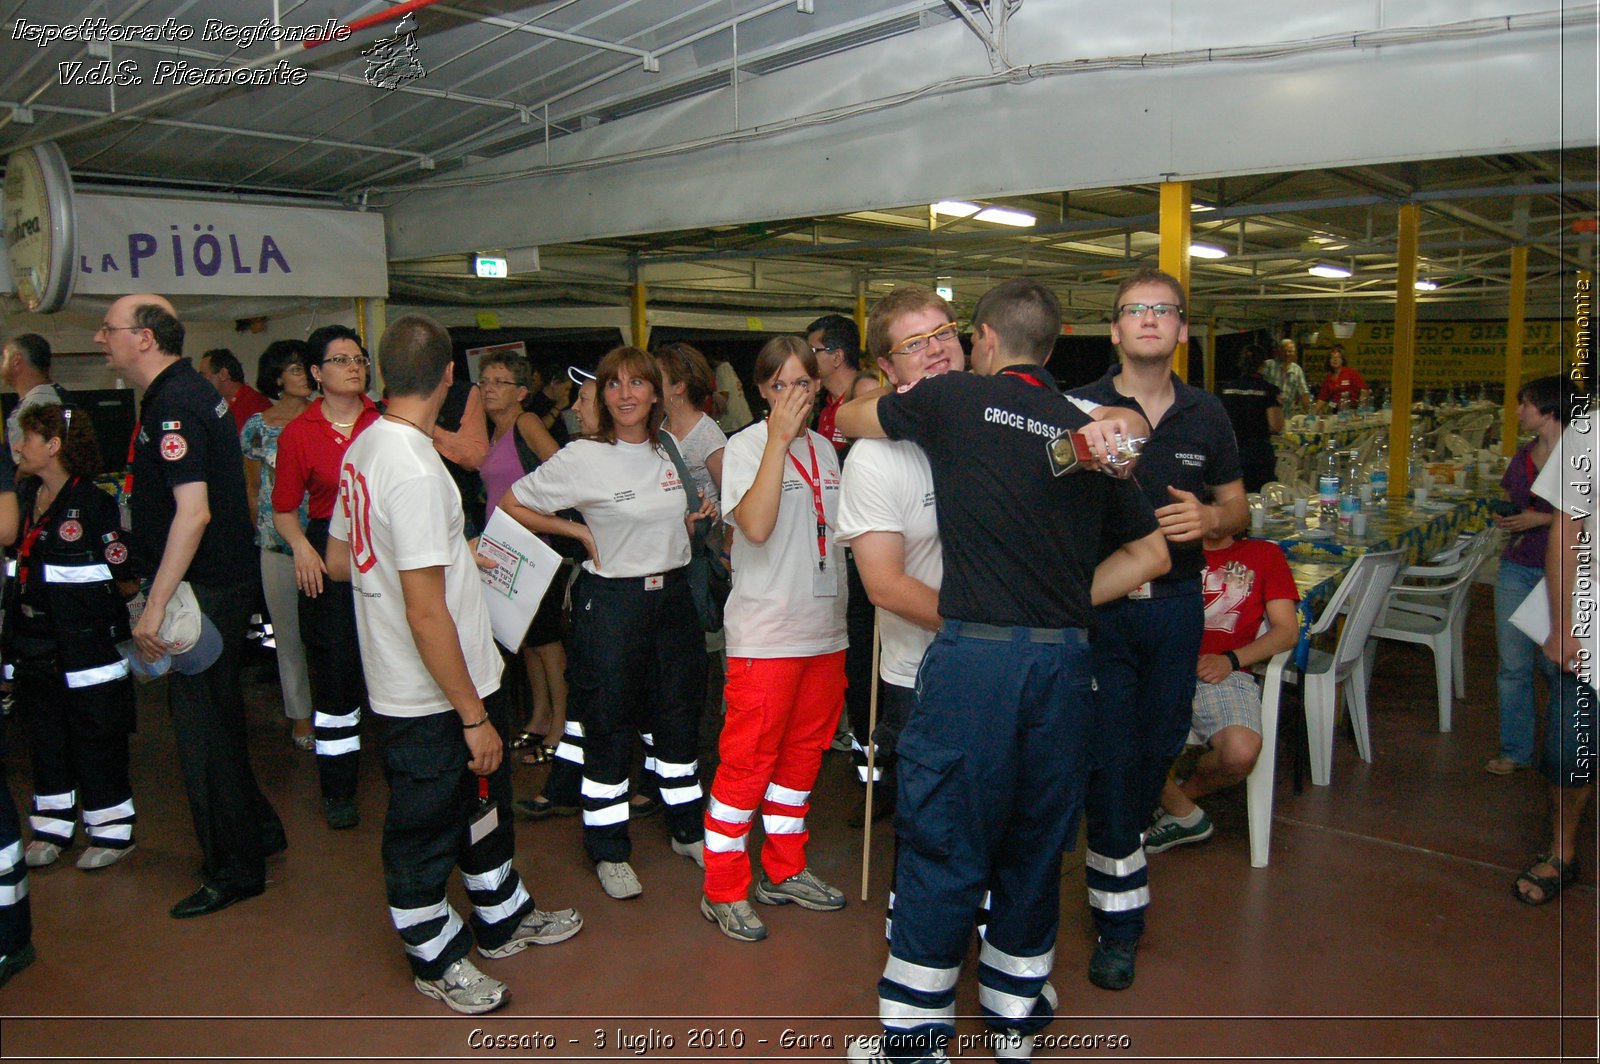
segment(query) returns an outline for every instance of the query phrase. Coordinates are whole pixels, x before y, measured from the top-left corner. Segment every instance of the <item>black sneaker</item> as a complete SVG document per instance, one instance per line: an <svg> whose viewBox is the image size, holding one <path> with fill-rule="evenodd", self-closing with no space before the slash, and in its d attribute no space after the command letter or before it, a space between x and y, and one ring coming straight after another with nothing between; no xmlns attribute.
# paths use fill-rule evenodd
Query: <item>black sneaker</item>
<svg viewBox="0 0 1600 1064"><path fill-rule="evenodd" d="M1110 940L1098 938L1088 970L1089 980L1098 987L1109 990L1122 990L1132 985L1135 975L1135 954L1138 944L1138 940Z"/></svg>
<svg viewBox="0 0 1600 1064"><path fill-rule="evenodd" d="M324 799L324 815L329 828L335 830L343 830L358 827L360 820L359 814L355 801L348 799Z"/></svg>

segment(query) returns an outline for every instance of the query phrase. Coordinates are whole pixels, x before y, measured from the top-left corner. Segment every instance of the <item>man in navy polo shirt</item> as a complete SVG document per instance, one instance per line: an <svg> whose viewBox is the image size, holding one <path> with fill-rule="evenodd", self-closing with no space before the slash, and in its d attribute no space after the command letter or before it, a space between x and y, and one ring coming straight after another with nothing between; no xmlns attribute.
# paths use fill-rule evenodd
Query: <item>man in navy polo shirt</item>
<svg viewBox="0 0 1600 1064"><path fill-rule="evenodd" d="M256 563L238 437L226 402L181 354L185 330L172 305L159 295L124 296L111 305L95 338L116 374L145 389L122 501L132 562L149 583L146 607L132 633L145 660L156 660L169 649L159 635L169 602L180 583L187 579L201 608L222 636L223 651L211 667L196 675L171 674L170 705L181 768L203 856L202 885L170 910L179 919L211 913L264 891L264 857L286 846L281 821L260 791L248 759L244 707L238 684L238 664L255 583Z"/></svg>
<svg viewBox="0 0 1600 1064"><path fill-rule="evenodd" d="M1237 444L1226 413L1217 398L1180 380L1171 369L1176 345L1187 340L1185 293L1175 277L1145 268L1124 279L1115 296L1111 336L1122 356L1100 380L1074 394L1103 404L1134 407L1152 424L1133 476L1154 510L1172 557L1171 569L1163 577L1097 609L1093 666L1100 693L1086 806L1088 844L1085 859L1089 900L1099 939L1088 971L1092 983L1107 989L1123 989L1134 981L1134 954L1143 929L1149 891L1141 833L1149 825L1169 766L1181 750L1189 728L1204 617L1200 580L1204 559L1202 538L1240 531L1248 522Z"/></svg>
<svg viewBox="0 0 1600 1064"><path fill-rule="evenodd" d="M1083 430L1091 418L1062 395L1044 366L1060 330L1059 302L1036 281L1004 281L980 300L973 318L972 374L950 373L927 379L902 394L867 396L844 405L837 422L846 435L912 440L924 449L932 472L944 567L937 608L944 622L922 661L914 710L899 739L896 893L889 959L878 985L883 1036L850 1042L852 1060L945 1060L944 1045L953 1032L955 988L984 891L992 889L991 915L978 958L979 1001L998 1053L1020 1054L1053 1016L1054 996L1047 987L1058 927L1061 853L1072 845L1083 788L1094 685L1087 636L1092 602L1107 601L1166 571L1166 547L1149 506L1133 483L1084 470L1055 476L1047 447L1062 430Z"/></svg>

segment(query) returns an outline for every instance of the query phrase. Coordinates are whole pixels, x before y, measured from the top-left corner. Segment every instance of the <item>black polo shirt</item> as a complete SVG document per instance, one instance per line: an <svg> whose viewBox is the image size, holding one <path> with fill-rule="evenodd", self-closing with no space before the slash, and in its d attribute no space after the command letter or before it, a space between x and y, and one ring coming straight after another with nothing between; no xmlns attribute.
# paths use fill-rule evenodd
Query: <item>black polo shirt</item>
<svg viewBox="0 0 1600 1064"><path fill-rule="evenodd" d="M876 410L888 437L915 441L928 456L933 476L944 566L938 609L945 618L999 625L1053 628L1088 627L1092 613L1089 592L1102 541L1120 545L1146 536L1158 527L1150 508L1134 484L1087 470L1052 476L1046 446L1062 429L1080 429L1090 419L1064 398L1051 375L1037 365L1019 365L990 377L951 373L923 380L906 393L882 396Z"/></svg>
<svg viewBox="0 0 1600 1064"><path fill-rule="evenodd" d="M1258 374L1249 374L1225 384L1220 388L1220 401L1229 419L1240 447L1271 442L1271 430L1267 415L1268 410L1281 406L1278 388Z"/></svg>
<svg viewBox="0 0 1600 1064"><path fill-rule="evenodd" d="M1134 477L1154 509L1174 502L1167 490L1168 485L1196 494L1203 502L1207 500L1207 488L1241 480L1243 474L1232 426L1219 400L1202 389L1191 387L1173 374L1171 378L1174 394L1173 402L1153 431L1135 467ZM1199 578L1205 558L1201 538L1186 543L1168 543L1173 567L1159 582L1168 583ZM1104 405L1124 406L1145 413L1135 399L1119 392L1115 383L1122 366L1114 363L1101 379L1072 393ZM1115 548L1114 542L1102 545L1107 552Z"/></svg>
<svg viewBox="0 0 1600 1064"><path fill-rule="evenodd" d="M131 529L127 538L135 570L143 576L153 576L158 569L176 511L174 488L187 483L205 482L211 517L185 578L203 584L236 584L252 577L258 565L245 488L242 454L233 418L227 403L187 359L180 359L158 374L145 392L132 449Z"/></svg>

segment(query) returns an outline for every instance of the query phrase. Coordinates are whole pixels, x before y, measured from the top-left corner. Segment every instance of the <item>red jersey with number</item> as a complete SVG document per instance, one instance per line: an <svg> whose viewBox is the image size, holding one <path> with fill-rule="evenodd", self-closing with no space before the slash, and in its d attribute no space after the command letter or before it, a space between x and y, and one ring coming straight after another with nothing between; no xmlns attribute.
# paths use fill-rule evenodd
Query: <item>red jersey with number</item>
<svg viewBox="0 0 1600 1064"><path fill-rule="evenodd" d="M1201 648L1201 654L1219 654L1245 646L1258 638L1269 601L1277 599L1299 602L1298 591L1284 554L1276 544L1265 540L1241 539L1220 550L1206 550L1202 579L1205 615L1205 625Z"/></svg>

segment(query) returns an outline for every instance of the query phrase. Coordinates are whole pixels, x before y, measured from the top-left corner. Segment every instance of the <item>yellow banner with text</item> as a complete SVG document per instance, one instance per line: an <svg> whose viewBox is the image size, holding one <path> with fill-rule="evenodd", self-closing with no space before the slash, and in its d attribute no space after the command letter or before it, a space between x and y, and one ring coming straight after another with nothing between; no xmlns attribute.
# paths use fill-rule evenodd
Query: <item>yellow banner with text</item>
<svg viewBox="0 0 1600 1064"><path fill-rule="evenodd" d="M1503 321L1418 322L1417 326L1413 378L1415 387L1426 388L1486 382L1492 385L1503 382L1507 353L1507 324ZM1326 370L1325 359L1335 341L1343 346L1348 363L1368 379L1385 382L1392 379L1395 325L1391 322L1359 323L1352 338L1334 341L1331 329L1325 326L1318 331L1316 344L1303 349L1302 361L1314 392ZM1576 342L1574 322L1552 319L1525 322L1522 377L1524 381L1563 371Z"/></svg>

